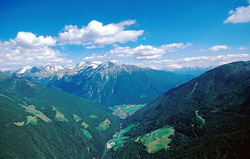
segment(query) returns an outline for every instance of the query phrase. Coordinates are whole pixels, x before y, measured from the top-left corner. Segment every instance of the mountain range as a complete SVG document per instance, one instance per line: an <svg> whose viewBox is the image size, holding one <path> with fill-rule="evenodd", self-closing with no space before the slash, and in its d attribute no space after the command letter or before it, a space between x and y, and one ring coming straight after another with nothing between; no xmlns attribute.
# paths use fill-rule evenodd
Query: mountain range
<svg viewBox="0 0 250 159"><path fill-rule="evenodd" d="M209 71L194 79L178 87L172 89L166 92L150 103L136 112L122 123L124 127L134 125L132 129L123 135L128 137L122 148L117 149L111 149L106 156L108 158L162 158L181 159L190 158L194 159L209 158L250 158L248 147L250 147L250 71L250 61L246 62L237 62L221 66Z"/></svg>
<svg viewBox="0 0 250 159"><path fill-rule="evenodd" d="M111 62L104 62L100 63L96 62L83 62L78 64L73 68L67 68L53 64L38 68L36 67L28 67L22 68L14 72L13 74L46 86L59 89L80 97L88 99L94 102L100 103L104 106L111 106L125 104L141 104L148 103L159 95L171 88L178 86L195 77L191 75L182 75L164 71L155 70L147 68L142 68L132 65L118 65Z"/></svg>
<svg viewBox="0 0 250 159"><path fill-rule="evenodd" d="M100 81L109 77L109 81L116 80L126 97L137 96L139 91L126 91L125 88L137 88L136 85L128 86L130 80L135 82L135 77L145 77L145 74L155 78L141 78L150 83L155 83L158 87L162 86L163 92L164 83L157 83L157 81L164 81L165 72L139 68L135 66L117 65L108 62L99 64L83 63L75 68L68 69L56 66L52 67L36 68L27 67L14 72L18 77L0 72L0 158L98 158L107 159L111 158L134 159L158 159L162 158L175 159L194 159L233 158L237 159L250 158L250 125L250 61L246 62L236 62L220 66L174 88L170 89L151 101L146 106L142 105L138 108L133 105L128 106L136 113L123 120L112 114L111 110L89 100L77 97L72 92L68 93L60 90L58 86L52 86L52 82L65 82L65 87L84 86L95 80ZM126 104L112 109L127 109ZM170 79L174 80L177 74L171 74ZM85 79L89 82L83 84L81 79ZM108 87L101 90L113 90ZM28 74L32 81L28 80ZM88 80L87 75L92 80ZM109 95L109 91L104 91ZM103 85L99 84L96 88Z"/></svg>

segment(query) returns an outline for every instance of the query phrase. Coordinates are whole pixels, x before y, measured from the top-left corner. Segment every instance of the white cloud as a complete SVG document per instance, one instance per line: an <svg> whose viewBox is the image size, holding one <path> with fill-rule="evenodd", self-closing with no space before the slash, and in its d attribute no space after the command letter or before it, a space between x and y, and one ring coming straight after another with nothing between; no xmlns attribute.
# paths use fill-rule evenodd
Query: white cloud
<svg viewBox="0 0 250 159"><path fill-rule="evenodd" d="M128 47L130 46L123 47L117 46L119 45L114 45L114 49L111 50L103 55L99 55L93 54L91 56L83 58L85 59L83 60L94 59L92 60L107 59L119 59L130 58L134 58L137 60L146 60L159 59L163 57L161 56L167 52L175 52L181 49L185 49L187 47L192 45L189 43L185 44L181 43L172 43L174 44L169 44L163 45L159 47L155 47L150 45L140 45L136 47L132 48Z"/></svg>
<svg viewBox="0 0 250 159"><path fill-rule="evenodd" d="M209 49L213 51L227 50L230 48L226 45L216 45L210 48Z"/></svg>
<svg viewBox="0 0 250 159"><path fill-rule="evenodd" d="M185 48L193 45L190 43L185 44L183 43L172 43L174 44L169 44L163 45L159 48L161 48L168 52L175 52L180 49L185 49Z"/></svg>
<svg viewBox="0 0 250 159"><path fill-rule="evenodd" d="M248 48L246 47L239 47L239 50L246 50Z"/></svg>
<svg viewBox="0 0 250 159"><path fill-rule="evenodd" d="M98 60L106 58L106 55L101 55L93 54L90 56L84 57L83 60L90 61L94 60Z"/></svg>
<svg viewBox="0 0 250 159"><path fill-rule="evenodd" d="M38 37L34 34L30 32L18 32L16 37L13 41L12 39L11 42L18 46L25 47L34 47L51 46L55 46L56 42L57 41L50 36L45 36L47 37L42 36L38 36Z"/></svg>
<svg viewBox="0 0 250 159"><path fill-rule="evenodd" d="M138 30L125 30L125 26L129 26L135 24L136 20L130 20L121 22L117 24L112 23L107 25L103 25L103 23L93 20L85 27L79 28L76 26L71 25L65 26L64 31L65 32L59 33L59 40L60 40L62 44L70 44L81 45L85 46L89 48L100 47L104 47L104 46L109 44L113 44L117 42L121 43L125 43L131 41L137 41L138 37L143 34L143 30L136 31Z"/></svg>
<svg viewBox="0 0 250 159"><path fill-rule="evenodd" d="M232 24L239 23L245 23L250 22L250 5L246 7L239 7L235 9L237 10L230 10L229 12L230 16L223 22L226 23L234 23Z"/></svg>
<svg viewBox="0 0 250 159"><path fill-rule="evenodd" d="M165 50L160 48L154 47L150 45L141 45L134 48L126 47L117 47L114 49L109 51L109 55L114 58L122 58L135 57L137 59L154 59L161 58L162 54L166 53L165 52Z"/></svg>
<svg viewBox="0 0 250 159"><path fill-rule="evenodd" d="M86 46L87 49L93 49L97 47L94 45L89 45L91 46Z"/></svg>
<svg viewBox="0 0 250 159"><path fill-rule="evenodd" d="M15 39L11 39L7 41L0 42L0 69L3 70L12 70L27 65L32 65L34 66L43 65L50 62L51 63L68 63L72 62L72 61L65 58L63 56L59 51L51 48L50 46L54 46L56 44L56 40L49 36L43 37L45 36L38 36L38 38L35 34L28 32L18 32L18 33Z"/></svg>
<svg viewBox="0 0 250 159"><path fill-rule="evenodd" d="M162 58L162 55L160 54L156 55L153 55L141 56L136 57L137 60L149 60Z"/></svg>
<svg viewBox="0 0 250 159"><path fill-rule="evenodd" d="M250 55L248 54L229 54L225 55L211 56L189 57L175 60L158 60L144 61L140 63L133 63L136 65L142 67L147 67L160 70L173 70L180 69L185 67L192 68L202 68L215 67L220 65L237 61L246 61L250 60Z"/></svg>

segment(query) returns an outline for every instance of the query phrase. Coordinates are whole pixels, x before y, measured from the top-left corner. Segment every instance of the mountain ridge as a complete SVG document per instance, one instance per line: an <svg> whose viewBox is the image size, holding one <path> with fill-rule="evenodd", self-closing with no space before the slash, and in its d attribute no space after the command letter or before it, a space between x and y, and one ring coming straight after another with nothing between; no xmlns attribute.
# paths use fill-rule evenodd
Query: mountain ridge
<svg viewBox="0 0 250 159"><path fill-rule="evenodd" d="M85 98L95 102L100 103L105 106L111 106L125 104L143 104L148 102L152 100L165 91L169 89L177 86L193 78L194 76L174 74L169 72L163 71L154 70L149 68L141 68L134 65L117 65L111 62L106 62L100 63L96 62L92 63L88 62L83 62L78 64L75 68L67 68L61 69L55 72L49 73L44 69L40 68L34 68L30 70L23 74L15 75L22 77L24 77L28 79L41 84L47 86L59 89L75 95L79 97Z"/></svg>
<svg viewBox="0 0 250 159"><path fill-rule="evenodd" d="M1 114L0 127L0 156L4 158L86 158L101 157L104 150L105 141L112 136L113 132L119 130L119 119L110 113L110 111L85 99L79 98L65 92L41 86L26 79L0 73L0 110ZM105 121L108 121L107 125L100 124Z"/></svg>

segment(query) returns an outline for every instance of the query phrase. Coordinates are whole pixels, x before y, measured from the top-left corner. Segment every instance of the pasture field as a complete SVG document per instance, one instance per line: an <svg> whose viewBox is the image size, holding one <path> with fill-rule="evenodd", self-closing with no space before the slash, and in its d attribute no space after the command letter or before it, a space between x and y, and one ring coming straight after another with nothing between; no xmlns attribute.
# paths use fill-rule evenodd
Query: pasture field
<svg viewBox="0 0 250 159"><path fill-rule="evenodd" d="M83 133L83 135L89 139L92 138L93 135L87 130L85 129L81 129Z"/></svg>
<svg viewBox="0 0 250 159"><path fill-rule="evenodd" d="M26 121L21 121L23 122L14 122L15 125L19 126L23 126L25 122Z"/></svg>
<svg viewBox="0 0 250 159"><path fill-rule="evenodd" d="M37 117L35 116L27 116L27 120L26 125L28 124L37 125L38 124L37 121Z"/></svg>
<svg viewBox="0 0 250 159"><path fill-rule="evenodd" d="M83 122L82 121L81 126L83 126L86 130L89 126L87 123Z"/></svg>
<svg viewBox="0 0 250 159"><path fill-rule="evenodd" d="M129 137L130 136L124 136L124 134L130 131L135 125L136 124L132 124L127 127L123 129L119 132L115 132L114 136L113 134L113 139L109 140L106 145L107 149L109 149L113 148L114 152L115 151L119 148L127 141L128 141Z"/></svg>
<svg viewBox="0 0 250 159"><path fill-rule="evenodd" d="M92 118L97 118L98 116L93 114L88 117Z"/></svg>
<svg viewBox="0 0 250 159"><path fill-rule="evenodd" d="M169 127L167 128L159 129L152 132L143 136L140 140L144 145L145 146L147 147L147 151L150 153L154 153L162 149L167 149L170 147L168 146L171 141L170 136L174 135L175 129L174 131L173 127Z"/></svg>
<svg viewBox="0 0 250 159"><path fill-rule="evenodd" d="M82 120L82 118L75 114L73 114L73 119L74 117L75 122L80 122L78 121Z"/></svg>
<svg viewBox="0 0 250 159"><path fill-rule="evenodd" d="M99 130L101 131L104 131L109 128L109 126L111 123L109 119L106 119L98 125L99 126L95 128Z"/></svg>
<svg viewBox="0 0 250 159"><path fill-rule="evenodd" d="M50 119L44 114L40 111L35 109L37 108L33 105L27 106L22 105L24 106L22 107L24 107L26 112L30 113L38 117L44 121L47 122L51 122L51 119Z"/></svg>

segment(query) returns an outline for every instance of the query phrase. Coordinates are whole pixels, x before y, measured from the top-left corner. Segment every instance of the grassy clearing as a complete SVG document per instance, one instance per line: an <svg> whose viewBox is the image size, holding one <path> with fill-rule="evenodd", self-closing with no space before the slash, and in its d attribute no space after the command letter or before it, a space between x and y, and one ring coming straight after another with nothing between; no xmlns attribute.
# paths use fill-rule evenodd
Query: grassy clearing
<svg viewBox="0 0 250 159"><path fill-rule="evenodd" d="M38 124L37 121L37 117L35 116L27 116L27 120L26 125L28 124L37 125Z"/></svg>
<svg viewBox="0 0 250 159"><path fill-rule="evenodd" d="M201 128L205 123L205 119L204 119L197 113L200 111L196 110L195 113L195 114L197 118L201 123Z"/></svg>
<svg viewBox="0 0 250 159"><path fill-rule="evenodd" d="M124 136L124 134L130 131L135 125L136 124L133 124L123 129L119 132L115 132L114 136L113 134L113 139L109 140L106 145L106 146L108 150L112 148L113 148L114 152L115 151L119 148L123 146L122 145L129 139L129 136Z"/></svg>
<svg viewBox="0 0 250 159"><path fill-rule="evenodd" d="M89 139L92 138L93 134L92 136L91 134L88 130L84 129L81 129L83 133L83 135Z"/></svg>
<svg viewBox="0 0 250 159"><path fill-rule="evenodd" d="M81 126L85 127L86 130L89 126L87 123L83 122L82 122Z"/></svg>
<svg viewBox="0 0 250 159"><path fill-rule="evenodd" d="M40 111L35 109L37 108L33 105L27 106L22 105L24 106L22 107L24 107L26 112L30 113L40 118L41 119L46 122L51 122L51 119L50 119Z"/></svg>
<svg viewBox="0 0 250 159"><path fill-rule="evenodd" d="M56 109L56 114L55 118L57 121L64 122L68 122L68 119L64 117L64 115L60 112L57 110Z"/></svg>
<svg viewBox="0 0 250 159"><path fill-rule="evenodd" d="M25 121L21 122L13 122L15 125L19 126L23 126L25 122Z"/></svg>
<svg viewBox="0 0 250 159"><path fill-rule="evenodd" d="M73 119L74 117L75 122L80 122L78 121L82 120L82 118L75 114L73 114Z"/></svg>
<svg viewBox="0 0 250 159"><path fill-rule="evenodd" d="M11 98L2 94L0 94L0 96L4 97L16 103L22 107L25 108L25 111L34 115L36 116L32 117L34 116L27 116L27 120L26 124L30 124L28 123L35 125L37 125L37 118L35 117L38 117L44 121L47 122L51 122L51 119L50 119L44 114L40 111L35 109L37 108L34 105L26 106L17 102ZM15 125L19 126L23 126L25 123L25 121L21 121L23 122L14 122Z"/></svg>
<svg viewBox="0 0 250 159"><path fill-rule="evenodd" d="M115 134L113 136L114 139L116 139L124 136L124 134L130 131L135 125L136 124L132 124L127 127L123 129L119 132L115 132Z"/></svg>
<svg viewBox="0 0 250 159"><path fill-rule="evenodd" d="M95 115L91 115L88 117L93 118L97 118L99 116Z"/></svg>
<svg viewBox="0 0 250 159"><path fill-rule="evenodd" d="M38 121L37 116L27 116L26 119L27 117L26 124L26 125L30 124L35 125L39 124L36 122ZM23 126L25 123L25 121L21 121L23 122L14 122L15 125L19 126Z"/></svg>
<svg viewBox="0 0 250 159"><path fill-rule="evenodd" d="M98 125L99 126L95 128L99 130L101 131L105 131L108 127L109 129L109 126L111 123L109 119L106 119Z"/></svg>
<svg viewBox="0 0 250 159"><path fill-rule="evenodd" d="M157 130L143 136L140 140L147 148L147 151L150 153L154 153L162 149L166 149L170 147L168 145L171 141L171 139L169 137L172 135L174 135L174 131L173 127L167 127L169 128L165 128Z"/></svg>
<svg viewBox="0 0 250 159"><path fill-rule="evenodd" d="M58 121L63 122L68 122L68 121L67 117L66 119L64 115L53 106L52 105L52 110L55 111L56 111L55 119Z"/></svg>
<svg viewBox="0 0 250 159"><path fill-rule="evenodd" d="M127 136L125 137L121 137L116 139L112 139L108 141L106 145L107 149L109 149L113 148L114 152L115 151L119 148L123 146L122 145L126 142L129 137Z"/></svg>
<svg viewBox="0 0 250 159"><path fill-rule="evenodd" d="M135 125L136 124L132 124L127 127L123 129L125 133L130 131Z"/></svg>

